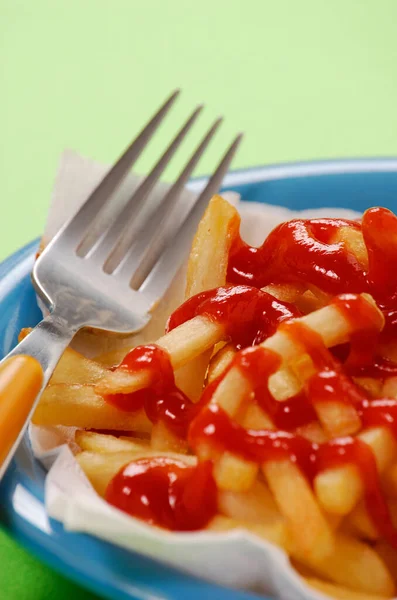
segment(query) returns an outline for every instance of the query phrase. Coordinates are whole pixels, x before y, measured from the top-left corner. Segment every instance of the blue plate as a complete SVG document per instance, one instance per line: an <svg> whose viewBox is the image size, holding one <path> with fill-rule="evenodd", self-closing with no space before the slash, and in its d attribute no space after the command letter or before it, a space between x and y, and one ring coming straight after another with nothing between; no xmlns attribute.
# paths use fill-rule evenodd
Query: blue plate
<svg viewBox="0 0 397 600"><path fill-rule="evenodd" d="M171 600L202 600L205 596L217 600L253 600L254 596L248 593L230 590L204 582L134 553L123 550L90 536L65 532L60 524L47 518L43 502L45 472L32 455L26 439L0 485L0 507L2 519L18 540L34 554L59 572L103 596L116 600ZM361 210L373 205L383 205L395 210L397 203L397 159L364 159L305 163L254 168L233 172L226 178L224 188L238 191L245 200L279 204L295 209L326 206L338 206ZM5 355L16 343L19 330L23 327L34 326L41 318L29 278L38 242L34 242L19 251L0 265L0 356ZM189 185L193 189L199 189L205 180L195 180Z"/></svg>

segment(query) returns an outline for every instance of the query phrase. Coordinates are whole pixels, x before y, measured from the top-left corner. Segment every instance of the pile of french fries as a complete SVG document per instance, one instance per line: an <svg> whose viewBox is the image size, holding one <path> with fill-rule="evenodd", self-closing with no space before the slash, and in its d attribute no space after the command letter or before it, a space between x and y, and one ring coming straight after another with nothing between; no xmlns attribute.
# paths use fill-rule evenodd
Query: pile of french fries
<svg viewBox="0 0 397 600"><path fill-rule="evenodd" d="M218 493L218 513L208 525L208 530L222 532L237 528L242 528L284 549L292 564L308 585L331 597L347 600L365 600L394 597L397 583L397 549L388 544L371 521L364 502L364 484L355 463L331 468L318 473L312 485L294 462L288 459L267 461L262 466L228 452L215 453L203 445L193 454L186 441L180 439L161 422L152 425L143 410L126 413L105 400L108 394L127 394L151 385L151 373L111 369L120 363L129 348L91 360L69 348L63 355L34 414L33 423L38 426L69 426L77 428L75 441L80 450L75 457L97 492L103 497L110 480L129 462L151 456L167 456L194 465L199 460L212 458ZM178 386L193 402L197 402L206 386L227 371L211 400L246 429L273 430L275 426L270 417L255 403L248 402L250 383L236 366L229 368L237 352L228 339L224 326L200 314L153 341L168 353ZM356 436L369 447L374 456L390 512L397 526L397 442L388 428L381 426L363 429L354 406L336 401L316 406L317 419L296 433L317 444L342 436ZM228 258L232 242L239 229L240 220L236 209L216 195L211 201L196 233L188 263L186 298L203 291L226 285ZM303 315L299 320L319 335L327 348L347 342L355 331L350 321L322 291L300 284L271 285L263 289L278 299L295 304ZM261 344L282 358L280 369L269 378L269 389L274 398L281 402L297 394L315 368L304 346L288 336L286 329L280 328ZM354 379L372 398L397 398L397 377L382 380L366 377ZM345 244L365 267L368 258L362 235L357 229L341 227L333 241ZM381 324L381 314L370 296L362 295ZM397 348L389 344L384 350L385 355L395 359Z"/></svg>

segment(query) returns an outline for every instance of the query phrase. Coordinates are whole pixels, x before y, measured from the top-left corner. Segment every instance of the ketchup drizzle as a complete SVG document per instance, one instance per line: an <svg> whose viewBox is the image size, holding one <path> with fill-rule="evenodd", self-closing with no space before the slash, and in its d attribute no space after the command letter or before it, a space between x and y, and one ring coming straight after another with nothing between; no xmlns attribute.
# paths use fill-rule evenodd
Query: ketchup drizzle
<svg viewBox="0 0 397 600"><path fill-rule="evenodd" d="M335 219L314 219L308 220L296 219L280 224L270 233L260 248L251 247L238 237L234 240L229 254L228 281L237 284L248 284L260 288L271 283L280 283L301 282L310 283L329 293L336 294L346 292L360 292L366 284L365 277L360 264L354 255L348 251L343 243L330 243L331 236L342 226L359 229L360 225L354 221Z"/></svg>
<svg viewBox="0 0 397 600"><path fill-rule="evenodd" d="M152 382L150 387L127 394L120 393L107 395L106 400L120 409L126 411L136 411L143 408L152 423L164 422L171 431L181 438L186 439L188 425L200 407L194 404L175 384L174 374L168 353L160 347L154 344L149 344L144 346L139 346L131 350L123 360L117 369L137 371L148 368L152 375Z"/></svg>
<svg viewBox="0 0 397 600"><path fill-rule="evenodd" d="M208 461L200 463L196 467L189 466L178 460L162 457L140 459L130 463L121 469L117 475L111 480L106 490L105 497L108 502L119 509L152 525L156 525L170 530L187 531L202 529L217 512L217 494L216 485L212 475L212 463Z"/></svg>
<svg viewBox="0 0 397 600"><path fill-rule="evenodd" d="M397 533L393 526L388 507L382 493L376 463L370 447L358 438L347 437L335 439L321 445L311 443L299 435L283 431L257 430L245 430L228 416L218 405L210 404L193 421L189 430L189 444L196 452L202 442L209 443L217 452L228 451L260 465L269 461L289 460L296 464L311 483L320 471L348 464L356 464L363 482L365 503L370 516L381 534L397 549ZM376 410L372 418L368 415L366 419L367 424L376 422L380 417Z"/></svg>
<svg viewBox="0 0 397 600"><path fill-rule="evenodd" d="M184 302L170 317L167 324L167 332L198 315L204 315L226 327L227 334L238 348L242 348L260 343L275 332L279 323L285 320L300 316L298 309L292 304L280 301L269 294L254 287L239 285L221 287L198 294Z"/></svg>
<svg viewBox="0 0 397 600"><path fill-rule="evenodd" d="M139 347L130 352L118 368L136 370L150 368L154 380L149 389L125 395L119 394L106 398L123 410L136 410L143 407L152 421L162 420L179 436L186 437L194 451L205 441L217 451L229 451L259 464L271 460L290 460L297 464L310 481L323 470L347 464L356 464L363 482L367 509L382 536L397 548L397 537L381 488L375 459L369 446L357 437L339 438L318 446L293 433L296 428L316 419L312 403L336 400L354 405L365 428L387 427L397 439L397 401L387 399L369 400L353 383L349 376L388 377L397 373L397 365L379 356L377 350L379 339L388 340L397 337L397 217L385 208L372 208L365 213L361 223L337 219L294 220L280 225L269 235L260 248L251 248L238 237L233 243L229 256L228 281L237 284L198 294L183 304L169 319L168 331L197 315L204 315L225 326L227 334L238 348L255 347L240 351L229 366L238 366L251 383L255 400L269 415L281 431L245 430L218 406L210 403L214 391L224 375L207 387L199 404L195 405L176 387L168 353L154 345ZM216 512L216 490L211 463L204 462L192 467L178 461L157 457L137 461L122 469L109 484L106 497L112 504L148 522L173 530L192 530L202 528ZM270 283L302 282L339 297L331 301L348 318L354 331L349 344L330 352L324 346L320 337L299 323L288 321L300 314L293 305L281 302L257 288ZM280 356L257 345L273 333L282 322L281 328L305 346L316 370L300 395L283 403L276 402L268 391L268 379L280 366ZM343 242L332 243L333 236L340 226L362 231L368 254L368 269L359 263ZM370 292L382 310L386 324L380 335L383 323L374 309L356 293Z"/></svg>

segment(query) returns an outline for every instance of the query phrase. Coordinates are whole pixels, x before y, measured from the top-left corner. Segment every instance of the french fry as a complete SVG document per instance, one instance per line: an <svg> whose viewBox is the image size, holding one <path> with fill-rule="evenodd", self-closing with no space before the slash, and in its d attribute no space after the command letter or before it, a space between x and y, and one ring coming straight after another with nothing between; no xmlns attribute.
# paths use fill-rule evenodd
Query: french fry
<svg viewBox="0 0 397 600"><path fill-rule="evenodd" d="M351 331L351 325L348 319L335 306L329 305L300 319L303 323L312 328L321 335L325 344L330 345L342 343ZM250 384L236 366L232 367L215 390L212 401L219 404L230 416L235 416L239 409L243 400L250 392ZM279 330L261 344L264 348L268 348L280 354L286 360L292 360L299 356L301 350L300 345L287 336L285 332ZM222 468L217 464L216 471L216 480L225 490L226 482L231 481L232 489L236 491L236 486L238 481L244 482L245 487L249 485L249 481L253 481L255 466L244 461L240 465L246 464L246 478L242 477L242 467L239 471L239 478L233 482L230 478L230 468L224 466L224 460ZM339 427L343 424L343 431L351 432L351 429L356 430L360 422L355 412L347 405L339 405ZM374 306L371 298L364 296L376 312L378 309ZM346 413L343 412L342 406L346 407ZM341 417L347 414L346 421ZM334 323L330 327L329 319ZM222 475L222 469L225 469L225 475ZM324 413L328 410L325 405ZM350 423L349 428L345 423ZM228 464L229 458L225 459Z"/></svg>
<svg viewBox="0 0 397 600"><path fill-rule="evenodd" d="M389 545L388 542L380 541L375 544L374 548L385 564L393 578L396 586L397 586L397 550Z"/></svg>
<svg viewBox="0 0 397 600"><path fill-rule="evenodd" d="M395 590L393 579L384 563L380 558L376 551L366 544L357 540L350 536L338 533L335 536L335 550L331 555L321 560L306 555L294 544L287 526L282 520L276 520L274 527L252 523L248 521L234 519L218 515L207 525L207 530L222 532L235 529L245 529L257 536L282 548L294 559L315 573L316 577L323 577L334 584L355 590L361 594L376 596L391 598ZM304 520L301 527L305 526ZM359 595L356 600L361 600Z"/></svg>
<svg viewBox="0 0 397 600"><path fill-rule="evenodd" d="M326 582L319 579L313 578L305 578L307 585L324 594L336 600L381 600L385 598L385 596L364 593L351 590L350 589Z"/></svg>
<svg viewBox="0 0 397 600"><path fill-rule="evenodd" d="M196 465L196 458L182 455L170 453L161 453L148 450L141 451L136 451L104 453L91 452L85 451L76 455L76 459L79 465L84 472L94 488L99 495L103 496L110 481L119 471L123 467L132 461L147 457L162 456L184 461L191 465Z"/></svg>
<svg viewBox="0 0 397 600"><path fill-rule="evenodd" d="M322 336L325 345L340 344L351 331L351 325L348 319L334 306L330 305L299 319L303 323L312 328ZM212 402L217 403L231 416L235 417L244 398L250 394L250 384L237 367L232 367L221 381L213 395ZM215 469L215 477L218 484L225 490L228 484L235 492L239 483L247 490L255 478L255 464L236 458L232 458L228 455L218 460ZM262 347L267 348L279 353L284 359L293 360L300 356L301 350L300 344L289 338L284 331L278 330L275 334L262 343ZM342 428L344 433L354 431L359 427L360 421L355 411L349 405L341 404L338 408L338 418L337 427ZM237 469L236 462L240 460L239 477L232 480L229 460L232 460L233 468ZM378 311L371 298L364 296L373 308L375 312ZM328 319L334 320L334 327L330 326ZM329 410L324 403L324 415ZM336 410L332 407L332 416L335 416ZM329 420L323 419L329 426ZM241 475L245 468L245 476ZM335 436L335 429L331 432Z"/></svg>
<svg viewBox="0 0 397 600"><path fill-rule="evenodd" d="M383 397L384 397L392 399L397 398L397 377L393 377L387 378L384 383L382 390L382 393Z"/></svg>
<svg viewBox="0 0 397 600"><path fill-rule="evenodd" d="M373 541L378 540L380 536L379 532L370 517L363 501L360 501L349 515L345 519L344 526L346 530L363 539Z"/></svg>
<svg viewBox="0 0 397 600"><path fill-rule="evenodd" d="M260 430L261 429L274 430L275 428L274 424L267 413L257 404L250 404L244 412L244 414L240 420L241 425L246 429Z"/></svg>
<svg viewBox="0 0 397 600"><path fill-rule="evenodd" d="M76 455L76 459L79 465L91 483L97 493L102 496L104 495L108 484L113 477L118 473L121 468L139 456L138 451L129 451L109 453L102 453L85 451Z"/></svg>
<svg viewBox="0 0 397 600"><path fill-rule="evenodd" d="M85 357L81 354L68 346L64 352L56 367L48 385L61 383L88 384L94 384L106 375L106 369L101 366L97 361L91 360ZM31 329L26 328L21 330L19 337L19 342L30 333Z"/></svg>
<svg viewBox="0 0 397 600"><path fill-rule="evenodd" d="M259 524L248 521L244 521L227 517L222 515L217 515L210 521L206 527L206 530L212 532L225 532L237 529L247 530L249 532L263 539L280 547L285 548L287 545L289 537L289 533L285 523L281 520L277 520L265 524L263 523Z"/></svg>
<svg viewBox="0 0 397 600"><path fill-rule="evenodd" d="M297 283L291 284L270 284L261 289L263 291L273 296L277 299L283 302L291 303L295 303L305 292L307 288L306 284L301 284Z"/></svg>
<svg viewBox="0 0 397 600"><path fill-rule="evenodd" d="M231 416L236 416L244 399L251 393L250 383L237 367L233 367L220 382L213 394L211 402L217 404L227 412Z"/></svg>
<svg viewBox="0 0 397 600"><path fill-rule="evenodd" d="M357 465L350 464L325 470L316 476L314 482L314 487L318 500L325 511L333 514L346 515L353 509L364 493L364 486ZM396 455L397 447L395 440L389 429L382 427L376 427L362 432L357 436L371 448L374 455L379 473L383 473L392 463Z"/></svg>
<svg viewBox="0 0 397 600"><path fill-rule="evenodd" d="M240 218L235 208L219 196L214 196L211 200L196 232L189 258L187 270L187 282L185 296L187 298L204 291L225 285L230 246L239 228ZM175 376L177 386L193 401L198 401L201 395L208 366L212 351L211 347L177 369ZM187 451L187 445L168 429L164 423L158 423L152 429L152 448L160 450L166 450Z"/></svg>
<svg viewBox="0 0 397 600"><path fill-rule="evenodd" d="M188 450L187 442L176 435L161 421L155 423L152 428L150 445L152 450L161 451L168 451L186 454Z"/></svg>
<svg viewBox="0 0 397 600"><path fill-rule="evenodd" d="M184 297L188 298L200 292L220 286L225 285L229 252L232 242L238 232L240 224L240 217L236 209L220 196L213 196L199 225L193 241L188 263L186 292Z"/></svg>
<svg viewBox="0 0 397 600"><path fill-rule="evenodd" d="M342 402L337 399L325 403L321 402L316 403L315 398L313 401L313 406L324 430L326 435L330 438L340 437L356 433L361 428L361 422L356 409L353 405Z"/></svg>
<svg viewBox="0 0 397 600"><path fill-rule="evenodd" d="M217 377L221 375L230 364L234 357L236 353L236 349L234 348L233 344L229 343L215 353L211 359L209 364L208 369L207 379L208 383L212 383Z"/></svg>
<svg viewBox="0 0 397 600"><path fill-rule="evenodd" d="M368 253L363 236L361 231L352 227L345 227L338 227L331 239L331 243L342 243L350 253L351 252L356 257L366 271L368 268Z"/></svg>
<svg viewBox="0 0 397 600"><path fill-rule="evenodd" d="M176 328L155 342L168 352L174 369L177 369L216 344L225 337L225 331L223 326L210 320L204 316L197 316ZM302 323L315 330L322 338L326 346L332 346L347 341L352 330L352 325L345 315L334 306L330 305L301 318ZM142 371L134 373L121 370L109 372L97 383L97 392L102 395L114 393L129 393L150 385L150 372ZM278 353L287 361L299 355L301 348L283 332L278 331L261 345ZM380 319L383 318L372 299L367 293L361 295L371 306Z"/></svg>
<svg viewBox="0 0 397 600"><path fill-rule="evenodd" d="M131 347L127 347L123 348L119 348L102 353L95 357L95 361L101 365L106 368L110 368L118 366L126 355L131 349Z"/></svg>
<svg viewBox="0 0 397 600"><path fill-rule="evenodd" d="M382 389L383 391L383 384L382 380L369 377L352 377L353 381L367 393L370 397L375 398L380 398L383 394Z"/></svg>
<svg viewBox="0 0 397 600"><path fill-rule="evenodd" d="M330 526L320 509L310 486L307 480L296 465L288 460L270 461L262 465L262 470L282 515L287 519L295 541L301 552L309 560L313 559L320 560L332 554L334 547L334 537Z"/></svg>
<svg viewBox="0 0 397 600"><path fill-rule="evenodd" d="M210 320L204 316L197 316L177 327L156 341L157 345L161 347L169 353L172 365L175 371L181 367L215 345L225 337L225 330L223 326ZM99 395L104 395L118 393L130 393L149 386L151 382L151 375L149 371L130 372L126 370L106 371L105 375L97 384L96 389Z"/></svg>
<svg viewBox="0 0 397 600"><path fill-rule="evenodd" d="M146 432L151 431L152 425L143 410L132 412L123 411L105 401L101 396L97 394L92 386L58 384L47 387L44 391L42 397L33 415L32 421L35 425L48 426L61 425L92 429L99 429Z"/></svg>
<svg viewBox="0 0 397 600"><path fill-rule="evenodd" d="M271 375L268 382L268 389L274 398L281 402L286 400L298 394L302 389L302 383L290 369L284 366L280 368L277 372Z"/></svg>
<svg viewBox="0 0 397 600"><path fill-rule="evenodd" d="M319 334L327 347L347 342L352 331L352 326L350 322L342 312L335 306L330 305L300 318L299 321ZM233 401L228 410L223 402L223 408L233 416L238 407L239 403L237 397L243 390L244 396L249 390L249 386L238 380L238 376L235 372L238 368L232 368L215 392L213 399L217 403L217 398L226 395L229 403ZM302 354L302 347L292 339L283 331L277 330L275 334L263 342L261 346L269 349L275 352L281 356L284 363L288 363ZM379 314L379 319L383 318L370 296L366 294L362 294L363 298L373 307L374 313ZM269 379L269 390L270 388L270 383L276 374ZM233 393L232 386L228 381L232 382L235 387ZM224 393L225 389L229 390L228 394ZM239 379L243 379L242 374Z"/></svg>
<svg viewBox="0 0 397 600"><path fill-rule="evenodd" d="M360 429L361 422L356 409L353 405L347 404L335 397L335 400L324 402L317 402L314 395L312 400L315 411L327 436L331 438L348 435L354 433ZM295 359L292 359L289 366L292 372L301 383L299 387L313 375L315 374L316 370L310 356L304 353L304 348L303 353ZM276 375L280 375L283 371L279 371Z"/></svg>
<svg viewBox="0 0 397 600"><path fill-rule="evenodd" d="M271 492L265 484L257 480L253 484L248 492L218 491L218 506L219 512L228 517L242 521L247 521L255 523L266 523L273 522L278 519L284 519L278 509Z"/></svg>
<svg viewBox="0 0 397 600"><path fill-rule="evenodd" d="M345 522L347 527L358 536L371 541L375 541L381 539L381 534L372 520L367 510L364 502L360 501L358 505L354 509L346 518ZM397 525L397 502L394 500L389 500L388 505L391 520L395 528Z"/></svg>
<svg viewBox="0 0 397 600"><path fill-rule="evenodd" d="M314 482L314 488L318 499L322 507L329 513L334 514L346 515L350 512L363 494L363 485L359 474L357 468L354 464L349 464L324 471L317 475Z"/></svg>
<svg viewBox="0 0 397 600"><path fill-rule="evenodd" d="M215 462L214 471L214 477L220 490L231 490L237 492L241 492L249 490L253 486L260 467L252 462L243 459L228 452L224 452ZM243 427L247 429L275 429L274 424L266 413L256 404L251 404L243 408L241 416L238 420Z"/></svg>
<svg viewBox="0 0 397 600"><path fill-rule="evenodd" d="M253 484L258 472L258 465L252 462L236 456L229 452L224 452L223 455L216 460L214 466L214 477L219 489L237 491L247 491ZM234 368L228 373L228 376L221 381L216 390L216 397L220 406L234 417L241 407L242 400L246 395L250 393L250 387L246 378L242 375L238 369ZM233 395L229 392L234 389ZM212 402L216 401L214 395Z"/></svg>
<svg viewBox="0 0 397 600"><path fill-rule="evenodd" d="M377 553L373 548L349 535L338 533L335 537L335 548L333 553L322 560L309 561L300 555L299 549L292 549L292 556L297 560L308 566L319 576L336 584L366 594L373 594L381 596L392 597L395 591L393 579L387 568Z"/></svg>
<svg viewBox="0 0 397 600"><path fill-rule="evenodd" d="M326 347L330 347L347 342L350 336L354 331L354 326L342 311L339 310L337 306L330 304L299 319L302 323L319 334L323 341ZM285 332L277 331L275 334L263 342L262 345L280 354L286 363L287 362L301 353L301 348L288 337ZM373 310L374 317L381 327L384 321L382 314L369 294L361 294L360 296L366 301Z"/></svg>
<svg viewBox="0 0 397 600"><path fill-rule="evenodd" d="M220 196L213 196L199 225L193 241L188 263L185 297L187 299L194 295L226 284L226 278L230 246L238 231L240 223L240 218L237 210ZM201 395L208 366L211 355L211 348L179 369L176 374L176 383L193 401L197 401Z"/></svg>
<svg viewBox="0 0 397 600"><path fill-rule="evenodd" d="M318 444L322 444L328 441L329 437L325 433L321 425L317 422L313 422L306 425L297 428L296 433L302 437L313 443Z"/></svg>
<svg viewBox="0 0 397 600"><path fill-rule="evenodd" d="M78 446L84 451L103 453L137 451L141 452L146 449L150 449L148 440L144 440L136 438L123 439L107 434L100 434L95 432L91 432L83 430L77 430L75 434L75 440Z"/></svg>
<svg viewBox="0 0 397 600"><path fill-rule="evenodd" d="M210 349L175 371L175 383L177 387L185 393L188 398L195 402L199 400L203 391L205 376L210 358L211 350Z"/></svg>
<svg viewBox="0 0 397 600"><path fill-rule="evenodd" d="M319 308L324 306L328 304L332 298L332 295L322 290L316 286L311 284L308 287L308 291L310 291L317 300Z"/></svg>
<svg viewBox="0 0 397 600"><path fill-rule="evenodd" d="M88 359L71 348L67 348L61 358L50 380L49 385L56 384L68 384L72 382L75 384L94 384L104 377L107 371L99 364L95 361Z"/></svg>
<svg viewBox="0 0 397 600"><path fill-rule="evenodd" d="M299 309L302 314L307 314L319 309L323 307L326 303L322 297L321 298L315 295L312 290L308 290L302 294L295 302L295 306Z"/></svg>
<svg viewBox="0 0 397 600"><path fill-rule="evenodd" d="M381 342L379 345L379 352L381 356L392 361L393 362L397 362L397 344L396 342L393 338L391 341Z"/></svg>
<svg viewBox="0 0 397 600"><path fill-rule="evenodd" d="M236 456L228 452L224 452L220 458L215 461L213 473L218 489L239 492L247 491L252 487L258 472L258 468L257 464Z"/></svg>
<svg viewBox="0 0 397 600"><path fill-rule="evenodd" d="M383 488L386 495L392 498L397 498L397 463L393 463L387 470L386 468L383 478Z"/></svg>

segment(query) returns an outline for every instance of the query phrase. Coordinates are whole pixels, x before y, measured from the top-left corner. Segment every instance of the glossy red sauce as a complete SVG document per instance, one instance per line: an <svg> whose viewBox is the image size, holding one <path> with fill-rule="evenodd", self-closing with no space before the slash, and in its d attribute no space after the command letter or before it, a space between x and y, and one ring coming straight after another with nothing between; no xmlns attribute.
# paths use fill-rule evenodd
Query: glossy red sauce
<svg viewBox="0 0 397 600"><path fill-rule="evenodd" d="M281 413L276 407L285 404L276 402L268 391L268 378L280 367L280 357L272 351L261 347L249 348L239 352L234 358L230 367L237 366L250 382L254 398L272 418L279 431L267 430L246 430L233 420L217 404L208 404L195 418L190 426L188 439L191 447L197 451L201 443L210 444L216 452L229 451L255 463L287 459L294 461L311 481L320 471L346 464L353 463L357 466L364 485L366 505L370 515L382 535L397 547L397 538L381 488L375 460L371 448L358 438L346 437L336 439L321 445L313 444L292 432L298 427L316 420L312 405L322 402L343 402L355 406L364 428L383 426L389 428L397 439L397 402L393 400L378 400L370 402L345 373L340 363L325 347L320 336L299 322L288 322L282 325L282 329L304 346L304 350L312 357L317 372L309 378L303 394L289 401L289 409L295 405L291 412ZM207 396L207 404L212 399Z"/></svg>
<svg viewBox="0 0 397 600"><path fill-rule="evenodd" d="M376 341L376 336L382 329L384 325L384 319L378 309L369 301L365 299L362 295L358 295L354 293L346 293L335 296L330 303L337 308L346 318L350 324L350 331L354 333L358 332L363 333L368 336L375 336L374 338Z"/></svg>
<svg viewBox="0 0 397 600"><path fill-rule="evenodd" d="M105 496L108 502L123 511L148 523L174 531L189 531L203 529L217 512L217 489L212 473L212 463L208 461L200 463L196 466L188 466L181 461L163 457L141 459L130 463L121 469L108 485Z"/></svg>
<svg viewBox="0 0 397 600"><path fill-rule="evenodd" d="M346 371L350 376L357 377L369 377L377 379L385 379L397 375L397 364L394 362L383 357L375 356L370 364L360 364L353 366L349 364L344 365Z"/></svg>
<svg viewBox="0 0 397 600"><path fill-rule="evenodd" d="M275 332L279 323L290 318L301 316L298 309L292 304L279 301L271 295L254 287L238 285L221 287L195 295L184 303L170 316L167 326L167 332L198 315L204 315L226 327L226 331L237 348L242 348L260 343Z"/></svg>
<svg viewBox="0 0 397 600"><path fill-rule="evenodd" d="M175 384L174 374L168 353L160 347L154 344L150 344L143 346L139 346L131 350L123 360L117 369L124 370L130 370L135 372L143 369L150 370L152 377L152 382L149 388L145 388L129 394L114 394L106 396L106 400L120 409L126 411L135 411L143 408L152 423L164 422L171 431L182 438L186 438L188 425L193 417L197 412L198 408Z"/></svg>
<svg viewBox="0 0 397 600"><path fill-rule="evenodd" d="M287 459L295 462L311 482L320 471L354 462L364 483L366 506L381 535L397 548L397 538L381 488L375 460L371 448L358 438L339 438L318 446L293 433L297 427L317 420L313 407L319 402L343 402L355 406L364 428L387 427L397 439L397 402L392 399L369 401L350 379L352 375L386 377L397 372L396 364L377 356L377 346L383 323L377 311L356 292L370 292L381 307L386 320L386 332L381 334L386 340L397 334L397 218L385 209L374 208L365 213L362 223L334 219L296 220L280 225L268 237L260 248L251 248L237 238L230 253L228 280L238 285L221 288L200 294L184 303L169 319L168 331L197 315L204 315L224 325L229 336L238 347L257 346L239 352L229 367L237 366L251 382L253 399L269 414L278 430L246 430L233 420L218 406L209 401L224 375L207 387L199 404L194 406L176 387L168 355L156 346L141 347L129 353L119 368L133 369L148 368L154 373L150 390L109 398L122 409L131 410L144 407L151 421L164 420L178 435L187 436L191 448L197 451L204 441L217 451L229 451L255 463ZM122 469L109 485L106 498L121 509L146 521L173 530L191 530L203 527L216 512L216 490L210 462L193 467L157 458L139 461ZM294 306L279 301L257 288L272 283L297 282L312 285L332 294L343 294L332 301L351 323L351 342L331 352L324 346L321 337L300 323L288 321L299 314ZM302 393L284 403L275 402L268 389L268 378L280 367L280 356L257 345L273 333L282 321L281 328L303 346L311 358L316 372L309 379ZM330 243L337 229L342 226L362 230L370 262L367 272L343 243Z"/></svg>
<svg viewBox="0 0 397 600"><path fill-rule="evenodd" d="M369 260L367 279L371 291L378 302L386 307L397 309L397 217L390 211L384 208L375 207L366 211L363 216L362 223L362 231L368 254L368 262Z"/></svg>
<svg viewBox="0 0 397 600"><path fill-rule="evenodd" d="M358 222L338 219L316 219L306 220L296 219L279 225L269 234L261 247L255 248L250 246L237 237L232 245L229 256L228 281L237 284L246 284L261 288L271 283L288 283L299 282L310 283L329 293L336 294L347 292L359 292L366 288L365 276L361 265L352 253L348 251L343 243L329 243L332 237L340 227L361 228Z"/></svg>
<svg viewBox="0 0 397 600"><path fill-rule="evenodd" d="M392 399L377 399L371 401L367 400L362 402L359 411L363 424L364 429L373 427L384 426L388 428L397 440L397 401Z"/></svg>
<svg viewBox="0 0 397 600"><path fill-rule="evenodd" d="M349 336L350 342L329 350L324 345L320 336L300 322L286 322L279 327L285 331L299 343L305 347L305 351L310 355L317 369L334 369L342 374L342 363L345 375L354 376L384 378L397 373L397 365L393 362L376 355L376 349L379 339L379 335L384 323L383 318L379 311L361 296L356 294L343 294L332 299L331 304L336 306L350 324L351 332Z"/></svg>
<svg viewBox="0 0 397 600"><path fill-rule="evenodd" d="M342 365L332 353L326 348L320 335L299 321L291 321L282 325L281 328L284 332L302 346L302 350L310 356L316 371L308 380L305 385L305 389L307 396L315 407L321 403L338 402L345 404L359 405L367 398L359 389L345 372Z"/></svg>
<svg viewBox="0 0 397 600"><path fill-rule="evenodd" d="M201 443L209 444L218 452L228 451L258 464L262 464L271 461L290 460L295 463L311 482L319 472L332 468L354 463L357 467L364 485L364 497L368 512L380 534L397 548L397 533L393 526L388 507L382 493L379 476L372 451L369 446L357 438L347 437L333 440L321 445L311 443L302 437L285 431L255 430L246 430L234 421L217 405L211 404L194 419L189 430L189 444L197 453ZM376 412L366 417L367 424L373 426L380 418Z"/></svg>
<svg viewBox="0 0 397 600"><path fill-rule="evenodd" d="M291 431L316 420L316 414L310 401L304 392L284 402L280 402L274 399L269 390L268 385L269 377L278 370L281 364L280 356L274 352L260 346L243 349L235 356L229 368L236 367L243 373L250 383L254 399L257 403L269 416L277 428L287 431ZM207 405L210 399L207 395L206 400Z"/></svg>
<svg viewBox="0 0 397 600"><path fill-rule="evenodd" d="M381 536L385 538L390 544L397 548L397 532L393 525L390 513L385 499L382 492L378 470L372 450L367 444L358 438L347 437L345 438L338 438L318 447L316 453L316 472L353 463L357 467L364 486L364 498L366 507L371 518Z"/></svg>
<svg viewBox="0 0 397 600"><path fill-rule="evenodd" d="M228 281L235 284L247 284L257 287L263 287L271 283L297 282L315 286L324 291L332 294L370 292L383 311L387 322L382 336L389 337L397 334L397 217L386 208L373 207L365 212L361 222L338 219L321 219L293 220L279 225L267 237L261 247L255 248L248 245L237 236L232 245L229 256ZM368 269L360 263L344 242L331 243L334 235L339 227L349 227L362 232L368 255Z"/></svg>
<svg viewBox="0 0 397 600"><path fill-rule="evenodd" d="M248 460L259 464L271 460L279 460L290 459L297 463L304 472L311 472L313 445L304 438L285 431L259 430L247 430L231 419L225 411L216 404L210 404L200 412L198 416L193 420L189 430L189 444L196 452L203 440L216 450L221 451L229 451Z"/></svg>

